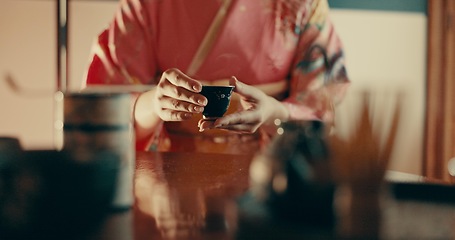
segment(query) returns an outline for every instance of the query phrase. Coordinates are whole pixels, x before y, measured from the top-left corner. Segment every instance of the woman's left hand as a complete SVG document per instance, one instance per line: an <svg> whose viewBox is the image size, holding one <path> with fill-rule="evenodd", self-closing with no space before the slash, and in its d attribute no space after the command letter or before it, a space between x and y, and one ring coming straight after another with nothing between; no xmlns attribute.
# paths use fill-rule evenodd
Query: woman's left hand
<svg viewBox="0 0 455 240"><path fill-rule="evenodd" d="M238 81L234 76L230 80L230 85L235 86L234 90L240 97L240 102L243 108L243 110L227 115L216 120L209 120L201 119L198 125L201 132L208 129L222 129L246 133L254 133L257 129L263 125L273 124L274 119L286 120L289 115L287 108L280 102L274 98L265 94L261 90Z"/></svg>

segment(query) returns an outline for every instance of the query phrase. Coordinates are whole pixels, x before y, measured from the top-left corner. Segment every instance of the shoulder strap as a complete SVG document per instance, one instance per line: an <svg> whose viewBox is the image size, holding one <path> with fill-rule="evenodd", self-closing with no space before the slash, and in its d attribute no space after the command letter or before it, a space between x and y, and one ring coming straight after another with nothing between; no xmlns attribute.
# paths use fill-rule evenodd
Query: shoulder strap
<svg viewBox="0 0 455 240"><path fill-rule="evenodd" d="M193 57L191 62L186 72L187 75L192 76L197 72L202 64L206 58L212 46L215 41L221 26L231 4L232 0L224 0L214 19L211 24L202 41Z"/></svg>

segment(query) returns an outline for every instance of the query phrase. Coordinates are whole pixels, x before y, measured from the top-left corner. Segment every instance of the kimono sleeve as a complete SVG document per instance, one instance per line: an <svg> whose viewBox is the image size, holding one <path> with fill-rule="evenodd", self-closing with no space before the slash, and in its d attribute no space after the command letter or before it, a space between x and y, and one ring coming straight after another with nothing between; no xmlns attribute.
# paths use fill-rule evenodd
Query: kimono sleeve
<svg viewBox="0 0 455 240"><path fill-rule="evenodd" d="M94 84L147 84L153 81L157 70L156 57L154 49L154 25L152 17L157 8L148 1L138 0L121 0L117 11L113 19L107 28L97 38L92 47L90 61L85 81L87 85Z"/></svg>
<svg viewBox="0 0 455 240"><path fill-rule="evenodd" d="M289 97L282 102L288 108L291 119L333 121L334 115L334 106L341 101L350 82L346 73L344 56L341 42L329 17L329 7L326 0L317 0L312 3L308 19L304 24L302 33L301 33L295 58L290 75L290 86Z"/></svg>

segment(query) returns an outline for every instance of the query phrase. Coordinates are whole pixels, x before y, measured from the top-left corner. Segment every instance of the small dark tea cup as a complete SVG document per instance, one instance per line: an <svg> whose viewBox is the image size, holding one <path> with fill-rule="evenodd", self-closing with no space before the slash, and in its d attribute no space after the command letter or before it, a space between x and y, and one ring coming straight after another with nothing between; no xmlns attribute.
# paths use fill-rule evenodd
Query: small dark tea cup
<svg viewBox="0 0 455 240"><path fill-rule="evenodd" d="M209 100L203 111L203 116L205 119L216 118L222 117L226 112L229 106L234 86L202 86L201 94L205 96Z"/></svg>

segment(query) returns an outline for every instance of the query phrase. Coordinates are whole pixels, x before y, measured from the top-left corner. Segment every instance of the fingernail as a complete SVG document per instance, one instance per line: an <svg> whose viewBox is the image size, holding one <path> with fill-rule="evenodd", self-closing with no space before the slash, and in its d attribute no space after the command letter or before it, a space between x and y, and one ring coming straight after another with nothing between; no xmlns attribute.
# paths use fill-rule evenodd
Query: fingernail
<svg viewBox="0 0 455 240"><path fill-rule="evenodd" d="M194 90L198 92L202 89L198 86L197 85L193 85L192 89L193 87L193 91Z"/></svg>

